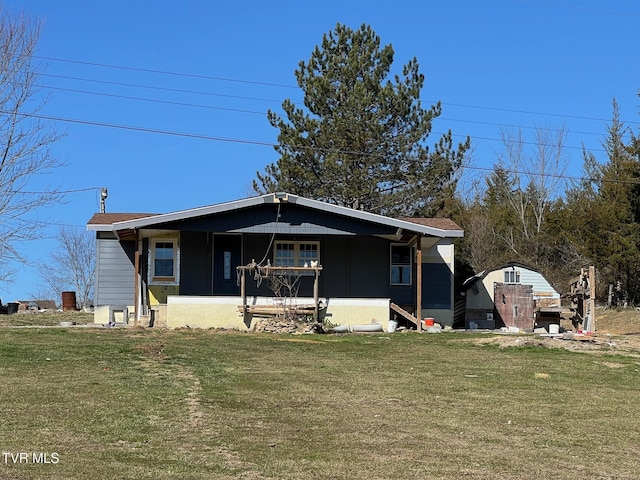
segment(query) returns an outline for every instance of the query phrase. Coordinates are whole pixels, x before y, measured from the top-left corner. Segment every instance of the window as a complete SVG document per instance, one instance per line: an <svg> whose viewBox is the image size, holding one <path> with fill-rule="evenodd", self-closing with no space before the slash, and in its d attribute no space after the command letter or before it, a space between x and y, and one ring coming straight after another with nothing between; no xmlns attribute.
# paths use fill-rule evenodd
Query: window
<svg viewBox="0 0 640 480"><path fill-rule="evenodd" d="M520 283L520 272L515 270L508 270L504 271L504 283Z"/></svg>
<svg viewBox="0 0 640 480"><path fill-rule="evenodd" d="M411 285L412 269L411 262L411 256L412 248L405 245L391 245L391 285Z"/></svg>
<svg viewBox="0 0 640 480"><path fill-rule="evenodd" d="M177 276L177 239L158 239L152 241L152 257L151 261L152 277L154 280L167 281L175 281Z"/></svg>
<svg viewBox="0 0 640 480"><path fill-rule="evenodd" d="M274 247L274 265L285 267L297 267L310 266L312 261L319 262L319 242L278 241L276 241Z"/></svg>

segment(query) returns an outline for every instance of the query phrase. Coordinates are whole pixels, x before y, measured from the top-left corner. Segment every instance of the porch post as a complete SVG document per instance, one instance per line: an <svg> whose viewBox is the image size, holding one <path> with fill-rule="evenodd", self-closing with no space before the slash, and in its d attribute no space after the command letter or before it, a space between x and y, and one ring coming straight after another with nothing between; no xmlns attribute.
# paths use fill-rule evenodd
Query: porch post
<svg viewBox="0 0 640 480"><path fill-rule="evenodd" d="M590 327L592 332L595 333L596 331L595 300L596 296L596 284L595 286L596 279L595 270L595 266L589 266L589 288L590 286L589 295L589 318L591 326Z"/></svg>
<svg viewBox="0 0 640 480"><path fill-rule="evenodd" d="M140 311L139 312L140 292L140 252L139 248L140 244L139 232L136 228L135 233L135 242L134 265L135 275L134 298L134 326L138 326ZM123 319L123 324L127 325L128 319ZM127 314L126 310L123 315Z"/></svg>
<svg viewBox="0 0 640 480"><path fill-rule="evenodd" d="M315 268L314 271L315 276L314 281L313 291L314 297L314 319L315 323L317 323L319 319L319 315L318 294L318 286L319 272L317 268Z"/></svg>
<svg viewBox="0 0 640 480"><path fill-rule="evenodd" d="M242 268L239 268L241 275L241 289L242 305L243 321L247 320L246 319L246 310L247 312L246 303L246 284L245 280L246 274L246 269Z"/></svg>
<svg viewBox="0 0 640 480"><path fill-rule="evenodd" d="M422 331L422 316L421 312L422 304L422 244L422 235L418 235L416 245L416 267L417 271L416 286L416 315L418 319L418 331Z"/></svg>

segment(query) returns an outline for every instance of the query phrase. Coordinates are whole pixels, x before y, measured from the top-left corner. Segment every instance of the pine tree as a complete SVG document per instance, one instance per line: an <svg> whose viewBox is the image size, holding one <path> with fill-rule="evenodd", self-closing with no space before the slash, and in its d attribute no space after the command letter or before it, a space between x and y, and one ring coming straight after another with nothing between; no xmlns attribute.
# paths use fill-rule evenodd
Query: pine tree
<svg viewBox="0 0 640 480"><path fill-rule="evenodd" d="M324 35L321 46L315 48L308 62L301 62L295 73L298 84L304 93L304 108L287 99L282 104L286 119L269 110L268 119L272 126L279 129L277 151L281 157L276 163L268 165L264 173L258 172L252 188L259 193L285 191L341 205L393 216L432 216L441 213L455 188L458 173L470 144L469 138L454 149L451 131L447 132L430 148L426 143L434 121L441 113L440 102L424 110L420 100L424 77L415 58L404 66L401 75L390 76L394 53L391 45L381 46L380 39L369 26L363 25L356 31L339 23L334 30Z"/></svg>
<svg viewBox="0 0 640 480"><path fill-rule="evenodd" d="M607 136L603 144L608 157L606 163L599 163L590 152L584 152L585 177L589 178L567 194L567 204L573 224L566 234L580 250L582 255L590 263L595 265L598 271L598 282L602 289L598 293L602 298L609 283L616 285L620 300L635 303L640 302L640 182L640 159L635 149L634 136L620 119L618 103L614 99L612 120L607 129ZM627 141L627 137L631 133L631 142Z"/></svg>

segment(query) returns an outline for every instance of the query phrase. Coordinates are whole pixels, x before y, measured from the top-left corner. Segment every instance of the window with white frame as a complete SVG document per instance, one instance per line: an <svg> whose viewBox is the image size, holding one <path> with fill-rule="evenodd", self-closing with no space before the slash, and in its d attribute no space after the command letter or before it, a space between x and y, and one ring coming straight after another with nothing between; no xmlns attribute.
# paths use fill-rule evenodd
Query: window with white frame
<svg viewBox="0 0 640 480"><path fill-rule="evenodd" d="M274 244L274 266L295 267L311 266L312 262L319 262L319 242L285 241L276 241Z"/></svg>
<svg viewBox="0 0 640 480"><path fill-rule="evenodd" d="M512 269L513 270L505 270L504 273L504 283L520 283L520 272Z"/></svg>
<svg viewBox="0 0 640 480"><path fill-rule="evenodd" d="M391 245L391 278L390 280L392 285L410 285L412 277L412 248L405 245Z"/></svg>
<svg viewBox="0 0 640 480"><path fill-rule="evenodd" d="M151 243L151 271L152 279L156 281L176 281L177 277L177 239L167 238L165 239L154 239Z"/></svg>

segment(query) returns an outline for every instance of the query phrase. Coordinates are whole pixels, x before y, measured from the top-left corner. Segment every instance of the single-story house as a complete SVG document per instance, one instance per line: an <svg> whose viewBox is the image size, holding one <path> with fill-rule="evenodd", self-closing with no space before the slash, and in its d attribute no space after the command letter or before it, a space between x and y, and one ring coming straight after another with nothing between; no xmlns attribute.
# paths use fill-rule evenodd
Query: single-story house
<svg viewBox="0 0 640 480"><path fill-rule="evenodd" d="M540 271L533 267L516 262L509 262L505 264L485 270L466 280L463 284L463 290L466 301L465 315L466 323L466 328L473 328L492 329L504 327L516 327L523 330L530 331L534 329L537 315L560 307L560 295Z"/></svg>
<svg viewBox="0 0 640 480"><path fill-rule="evenodd" d="M452 325L453 318L454 240L464 235L462 229L451 220L444 218L397 219L284 193L273 193L214 205L162 214L97 213L88 222L87 229L96 233L95 322L102 323L113 321L146 325L161 325L171 328L184 327L251 329L256 316L270 310L303 308L317 320L325 320L334 325L354 325L378 323L386 329L389 319L399 316L410 326L421 329L421 318L432 317L444 325ZM274 281L284 279L294 284L292 291L277 295Z"/></svg>

